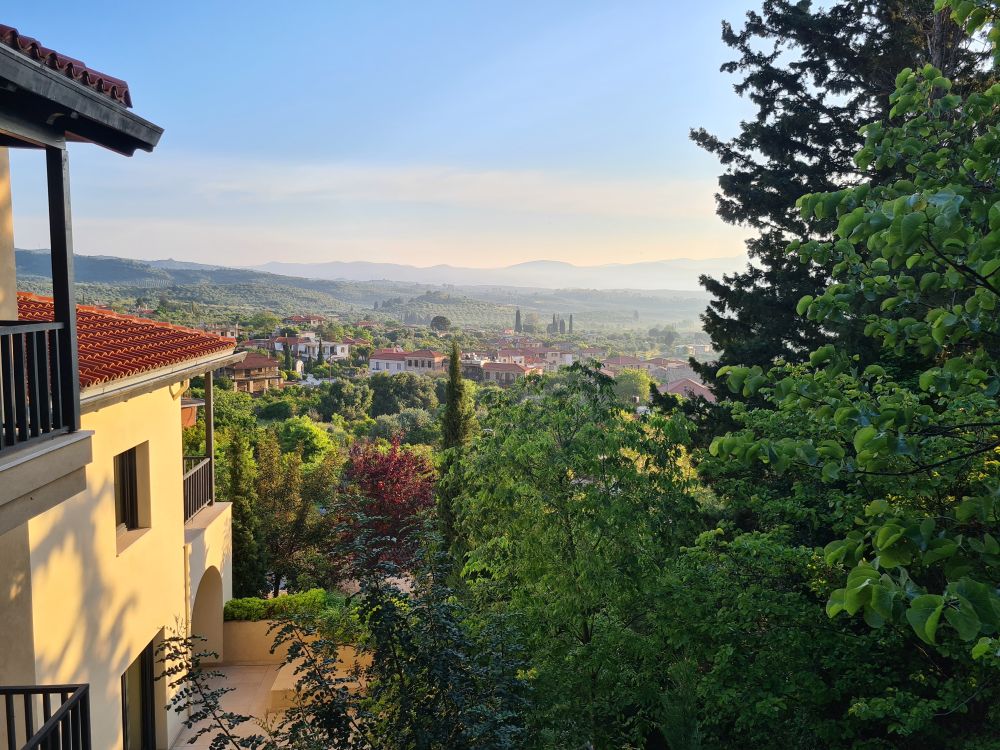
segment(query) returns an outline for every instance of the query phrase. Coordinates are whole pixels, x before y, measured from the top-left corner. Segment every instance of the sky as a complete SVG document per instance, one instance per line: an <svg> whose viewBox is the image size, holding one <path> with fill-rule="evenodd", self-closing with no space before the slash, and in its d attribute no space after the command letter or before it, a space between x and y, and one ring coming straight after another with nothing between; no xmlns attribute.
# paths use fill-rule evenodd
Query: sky
<svg viewBox="0 0 1000 750"><path fill-rule="evenodd" d="M46 45L129 83L136 113L166 129L157 149L126 158L89 144L70 145L75 252L248 266L274 260L308 262L343 260L492 267L545 258L587 265L670 259L740 256L747 230L722 223L713 213L718 163L688 140L689 129L700 126L729 137L752 109L732 91L733 78L718 71L731 54L719 39L721 19L739 21L753 0L683 3L678 0L509 0L505 3L432 0L122 3L24 0L6 7L2 21ZM48 247L41 156L21 151L12 155L16 245L23 248Z"/></svg>

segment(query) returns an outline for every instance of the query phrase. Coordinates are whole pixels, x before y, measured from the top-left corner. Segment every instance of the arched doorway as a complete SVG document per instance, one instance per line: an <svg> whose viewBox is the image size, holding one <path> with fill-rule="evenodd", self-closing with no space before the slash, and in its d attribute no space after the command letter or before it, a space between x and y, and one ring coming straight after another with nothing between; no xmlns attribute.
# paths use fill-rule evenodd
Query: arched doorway
<svg viewBox="0 0 1000 750"><path fill-rule="evenodd" d="M203 651L211 651L218 654L218 660L221 661L223 656L223 599L222 576L216 567L208 567L200 581L192 610L191 623L191 634L206 639L204 642L199 642L196 648ZM206 663L213 660L206 658Z"/></svg>

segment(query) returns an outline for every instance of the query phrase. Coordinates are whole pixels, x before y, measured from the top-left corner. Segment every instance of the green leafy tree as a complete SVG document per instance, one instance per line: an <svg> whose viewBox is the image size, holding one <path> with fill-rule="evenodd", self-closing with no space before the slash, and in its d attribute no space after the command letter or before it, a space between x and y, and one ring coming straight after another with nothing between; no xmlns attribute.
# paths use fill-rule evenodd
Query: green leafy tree
<svg viewBox="0 0 1000 750"><path fill-rule="evenodd" d="M339 415L350 422L365 418L371 408L373 396L372 390L366 382L353 380L346 378L339 378L333 382L321 387L318 409L323 419L328 422L333 419L334 415Z"/></svg>
<svg viewBox="0 0 1000 750"><path fill-rule="evenodd" d="M228 480L225 484L225 498L232 505L233 597L257 596L267 590L265 552L258 543L260 532L255 486L256 472L252 452L245 434L236 431L231 438L226 449Z"/></svg>
<svg viewBox="0 0 1000 750"><path fill-rule="evenodd" d="M446 317L442 315L435 315L430 322L430 328L437 331L446 331L450 329L452 325L451 321Z"/></svg>
<svg viewBox="0 0 1000 750"><path fill-rule="evenodd" d="M521 314L520 308L516 308L514 328L515 332L520 333L523 331L522 323Z"/></svg>
<svg viewBox="0 0 1000 750"><path fill-rule="evenodd" d="M372 394L371 417L377 417L384 414L396 414L406 408L419 408L431 411L439 405L435 394L433 381L428 377L409 372L396 373L398 374L377 373L368 379Z"/></svg>
<svg viewBox="0 0 1000 750"><path fill-rule="evenodd" d="M791 250L805 262L835 269L833 281L818 295L803 295L796 310L815 324L835 326L865 302L879 303L866 317L864 333L888 356L911 356L927 364L913 378L900 379L880 364L863 365L849 348L828 343L811 352L808 365L782 365L765 374L761 368L731 367L720 370L731 388L747 395L759 394L826 437L781 439L750 433L731 434L712 443L714 453L750 463L761 461L847 489L863 507L854 528L825 546L825 563L849 567L844 585L831 591L826 610L831 617L861 615L870 627L904 634L927 661L913 679L926 680L937 690L920 705L932 715L923 731L959 711L965 714L961 736L971 743L988 736L996 719L1000 615L1000 511L996 479L1000 446L1000 383L996 272L1000 267L1000 190L997 179L1000 88L992 84L959 96L943 72L930 64L900 72L892 98L891 122L866 125L863 146L855 156L859 166L900 167L906 176L803 197L798 204L804 222L833 217L837 225L831 235L792 244ZM976 30L996 15L995 3L946 3L957 20ZM889 709L900 710L901 697L885 698Z"/></svg>
<svg viewBox="0 0 1000 750"><path fill-rule="evenodd" d="M299 451L303 461L308 462L316 461L332 450L334 446L330 438L330 433L308 416L303 415L285 420L276 425L276 435L283 451L287 453Z"/></svg>
<svg viewBox="0 0 1000 750"><path fill-rule="evenodd" d="M534 747L639 747L662 720L662 644L650 618L660 587L662 561L693 531L695 507L680 465L684 423L653 415L640 419L620 407L609 378L577 366L558 376L522 382L509 389L484 421L482 433L463 456L460 476L466 489L458 504L462 533L469 546L464 575L475 603L485 611L508 611L519 625L519 638L529 660L536 705L530 724Z"/></svg>
<svg viewBox="0 0 1000 750"><path fill-rule="evenodd" d="M704 327L720 357L717 363L692 363L704 380L715 384L718 365L771 366L776 360L801 361L820 344L851 337L856 353L865 345L857 315L820 325L815 320L786 314L803 295L819 295L829 279L830 267L822 264L804 265L784 252L790 238L806 234L808 226L792 205L803 193L829 191L858 184L870 166L891 171L891 164L858 165L851 158L862 142L858 129L865 123L888 114L893 86L892 73L915 61L934 60L947 62L947 74L969 81L982 57L969 52L927 0L841 0L825 4L765 0L760 11L749 11L742 29L723 23L723 40L738 56L723 66L723 72L739 74L736 92L751 99L757 112L742 121L738 135L726 140L700 129L692 131L692 140L719 159L725 170L719 181L718 214L726 222L750 228L755 233L746 243L753 264L744 271L720 278L702 277L702 283L714 298L703 316ZM817 230L832 230L830 215L818 219Z"/></svg>
<svg viewBox="0 0 1000 750"><path fill-rule="evenodd" d="M652 381L647 371L636 369L627 369L622 371L615 376L613 388L620 402L631 409L648 402Z"/></svg>
<svg viewBox="0 0 1000 750"><path fill-rule="evenodd" d="M297 560L314 543L319 511L313 497L303 491L304 468L301 447L284 454L273 430L265 430L257 443L257 474L255 487L258 499L260 530L259 542L269 563L268 582L272 594L277 595L284 588L294 588L298 572Z"/></svg>
<svg viewBox="0 0 1000 750"><path fill-rule="evenodd" d="M249 394L230 390L221 391L213 389L213 411L215 424L218 429L248 434L253 432L256 427L256 419L254 413L254 400Z"/></svg>

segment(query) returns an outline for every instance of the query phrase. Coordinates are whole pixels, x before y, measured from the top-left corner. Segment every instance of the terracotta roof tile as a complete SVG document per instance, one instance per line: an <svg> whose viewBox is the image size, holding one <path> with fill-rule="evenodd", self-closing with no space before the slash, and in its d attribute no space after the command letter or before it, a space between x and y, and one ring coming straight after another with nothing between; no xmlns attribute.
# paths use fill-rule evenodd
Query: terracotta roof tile
<svg viewBox="0 0 1000 750"><path fill-rule="evenodd" d="M378 350L372 353L369 358L370 360L395 361L404 361L407 357L407 353L401 350L385 350Z"/></svg>
<svg viewBox="0 0 1000 750"><path fill-rule="evenodd" d="M125 81L105 74L88 67L82 62L45 47L35 39L22 35L15 28L0 24L0 43L1 43L86 86L95 90L127 107L131 107L132 103L128 85Z"/></svg>
<svg viewBox="0 0 1000 750"><path fill-rule="evenodd" d="M234 350L235 340L179 326L116 313L91 306L77 306L77 330L80 382L81 389L200 358L208 355ZM54 319L54 307L52 298L17 292L19 320L36 321L50 321Z"/></svg>
<svg viewBox="0 0 1000 750"><path fill-rule="evenodd" d="M242 371L256 369L278 368L280 363L276 360L256 352L249 352L243 361L233 365L234 370L238 370Z"/></svg>

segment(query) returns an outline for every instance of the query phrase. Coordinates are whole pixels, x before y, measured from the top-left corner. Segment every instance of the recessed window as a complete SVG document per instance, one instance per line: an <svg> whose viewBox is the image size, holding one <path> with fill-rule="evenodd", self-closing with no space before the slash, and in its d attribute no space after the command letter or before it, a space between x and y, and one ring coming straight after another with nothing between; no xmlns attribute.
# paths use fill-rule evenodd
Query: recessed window
<svg viewBox="0 0 1000 750"><path fill-rule="evenodd" d="M114 462L114 481L115 493L116 525L118 533L122 533L139 528L139 492L137 452L135 447L115 456Z"/></svg>

